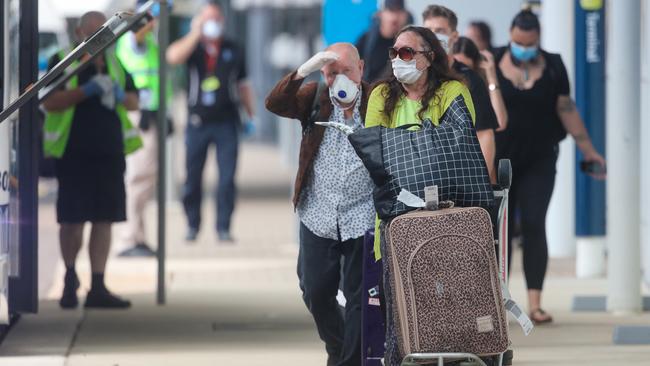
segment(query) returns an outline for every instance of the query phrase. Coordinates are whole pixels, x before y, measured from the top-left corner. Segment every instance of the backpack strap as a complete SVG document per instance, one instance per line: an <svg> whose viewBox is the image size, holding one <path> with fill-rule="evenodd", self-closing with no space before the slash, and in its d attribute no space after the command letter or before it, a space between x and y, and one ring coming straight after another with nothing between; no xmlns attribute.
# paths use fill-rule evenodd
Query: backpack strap
<svg viewBox="0 0 650 366"><path fill-rule="evenodd" d="M317 119L320 114L321 107L320 102L320 96L326 84L319 80L317 86L315 94L312 103L309 116L306 122L303 126L303 134L307 134L310 133Z"/></svg>

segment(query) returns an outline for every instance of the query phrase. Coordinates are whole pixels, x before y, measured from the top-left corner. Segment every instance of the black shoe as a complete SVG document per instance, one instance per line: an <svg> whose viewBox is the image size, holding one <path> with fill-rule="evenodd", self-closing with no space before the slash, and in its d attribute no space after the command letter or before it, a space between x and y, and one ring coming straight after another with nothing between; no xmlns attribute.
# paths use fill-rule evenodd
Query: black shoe
<svg viewBox="0 0 650 366"><path fill-rule="evenodd" d="M73 272L67 272L66 275L64 288L62 296L59 302L61 308L66 309L72 309L77 308L79 302L77 294L77 291L80 285L77 275Z"/></svg>
<svg viewBox="0 0 650 366"><path fill-rule="evenodd" d="M503 361L503 366L511 366L513 363L513 351L512 349L508 349L504 354Z"/></svg>
<svg viewBox="0 0 650 366"><path fill-rule="evenodd" d="M125 309L131 307L131 302L110 293L107 289L96 290L92 290L88 292L84 307L89 308L116 309Z"/></svg>
<svg viewBox="0 0 650 366"><path fill-rule="evenodd" d="M338 358L339 357L333 357L332 355L328 355L328 357L326 365L329 366L335 366L339 363Z"/></svg>
<svg viewBox="0 0 650 366"><path fill-rule="evenodd" d="M232 244L236 241L234 239L231 235L229 231L221 231L223 232L218 232L218 238L219 242L223 243Z"/></svg>
<svg viewBox="0 0 650 366"><path fill-rule="evenodd" d="M186 235L185 240L191 242L196 241L198 234L198 229L194 228L189 228Z"/></svg>
<svg viewBox="0 0 650 366"><path fill-rule="evenodd" d="M147 244L143 243L139 243L134 246L119 253L118 256L121 257L156 257L156 252L150 248Z"/></svg>

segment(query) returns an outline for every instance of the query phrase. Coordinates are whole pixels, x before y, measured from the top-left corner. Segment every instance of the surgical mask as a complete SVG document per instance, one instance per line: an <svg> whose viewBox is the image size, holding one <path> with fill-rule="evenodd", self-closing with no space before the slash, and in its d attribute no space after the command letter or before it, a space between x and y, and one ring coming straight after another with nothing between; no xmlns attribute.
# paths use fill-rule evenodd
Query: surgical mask
<svg viewBox="0 0 650 366"><path fill-rule="evenodd" d="M359 85L354 82L347 77L343 74L338 74L335 79L333 84L329 89L330 97L334 103L337 101L344 104L350 104L354 102L358 97L359 93Z"/></svg>
<svg viewBox="0 0 650 366"><path fill-rule="evenodd" d="M208 20L203 24L202 29L202 33L204 37L211 40L215 40L221 37L223 31L223 27L221 23L217 21L213 20Z"/></svg>
<svg viewBox="0 0 650 366"><path fill-rule="evenodd" d="M415 59L408 61L404 61L398 57L397 57L392 60L393 73L399 82L406 84L413 84L419 79L423 72L422 70L418 70L416 64L417 63Z"/></svg>
<svg viewBox="0 0 650 366"><path fill-rule="evenodd" d="M510 51L513 57L518 61L523 62L527 62L532 60L537 57L539 51L537 46L526 47L518 44L514 42L510 42Z"/></svg>
<svg viewBox="0 0 650 366"><path fill-rule="evenodd" d="M435 33L436 36L440 42L443 49L444 49L445 53L449 54L450 49L449 46L449 36L441 33Z"/></svg>

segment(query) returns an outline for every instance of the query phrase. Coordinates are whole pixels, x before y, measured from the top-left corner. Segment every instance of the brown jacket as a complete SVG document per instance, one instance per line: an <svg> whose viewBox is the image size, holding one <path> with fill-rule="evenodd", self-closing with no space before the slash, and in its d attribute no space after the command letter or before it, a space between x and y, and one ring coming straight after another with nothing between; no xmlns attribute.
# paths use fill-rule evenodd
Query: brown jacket
<svg viewBox="0 0 650 366"><path fill-rule="evenodd" d="M286 118L297 119L305 126L311 113L313 101L317 88L317 82L310 82L302 86L304 79L294 80L296 73L295 71L281 79L266 98L266 108L273 113ZM303 132L299 157L299 165L294 188L293 205L297 206L300 195L312 166L313 160L323 139L325 127L314 125L313 127ZM333 109L329 96L329 90L325 86L322 90L320 97L320 112L316 121L328 121ZM365 119L368 98L371 90L366 83L362 83L362 98L359 112L363 121Z"/></svg>

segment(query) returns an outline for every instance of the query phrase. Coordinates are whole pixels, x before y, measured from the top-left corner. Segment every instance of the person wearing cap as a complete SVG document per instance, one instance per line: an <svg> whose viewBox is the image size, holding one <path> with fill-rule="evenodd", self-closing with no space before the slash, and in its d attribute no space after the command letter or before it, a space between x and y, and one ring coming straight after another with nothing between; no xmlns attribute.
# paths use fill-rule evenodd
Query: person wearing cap
<svg viewBox="0 0 650 366"><path fill-rule="evenodd" d="M195 241L201 225L202 175L208 149L211 144L216 145L218 172L218 184L216 192L216 229L219 241L223 243L233 243L231 232L231 219L234 211L236 194L235 176L237 163L239 142L239 133L241 125L238 100L240 100L249 118L246 127L251 126L255 115L253 88L247 79L246 62L243 50L235 43L224 37L224 28L225 20L222 6L216 1L207 1L192 21L189 33L169 46L166 55L167 62L173 65L186 64L189 76L188 85L188 112L189 118L186 129L186 181L183 188L183 203L188 222L187 241Z"/></svg>
<svg viewBox="0 0 650 366"><path fill-rule="evenodd" d="M412 22L410 14L405 9L404 4L404 0L385 0L381 9L368 30L356 41L356 47L359 51L365 63L365 67L363 76L363 80L371 84L390 75L391 71L388 55L388 49L393 46L396 35L402 27Z"/></svg>
<svg viewBox="0 0 650 366"><path fill-rule="evenodd" d="M137 122L143 142L143 148L127 157L126 162L127 221L124 227L122 241L126 247L118 255L124 257L142 257L152 256L156 254L147 243L145 232L145 224L144 211L146 205L153 195L156 185L158 162L157 154L158 142L157 132L158 126L159 84L158 66L159 49L154 30L156 23L155 19L159 14L159 4L154 4L152 11L153 18L145 25L136 31L126 33L116 42L116 55L127 71L132 75L135 85L138 89L140 106L139 111L129 112L129 119ZM144 4L148 0L137 0L136 9Z"/></svg>
<svg viewBox="0 0 650 366"><path fill-rule="evenodd" d="M298 260L298 275L304 301L315 321L320 337L323 341L328 355L327 365L361 365L361 300L363 244L364 234L374 224L374 208L372 197L374 185L367 170L349 142L345 134L333 128L326 128L313 122L337 122L353 129L363 128L370 88L362 79L364 64L354 46L348 43L336 43L311 58L298 69L281 79L266 98L266 106L268 110L282 117L300 120L303 131L293 202L300 220L300 246ZM343 276L343 293L346 299L345 316L341 314L337 300L341 272ZM305 77L320 70L326 82L324 86L314 82L304 83ZM315 120L311 117L316 110Z"/></svg>
<svg viewBox="0 0 650 366"><path fill-rule="evenodd" d="M127 110L138 110L138 95L132 78L109 49L94 59L89 66L70 79L63 88L52 93L42 104L47 113L44 128L44 156L54 157L58 189L56 209L60 229L59 236L62 256L66 268L63 293L59 303L63 309L76 308L79 303L77 292L80 284L75 268L76 259L82 246L85 222L90 222L89 253L92 275L91 287L86 298L85 308L130 308L130 302L111 293L104 284L104 275L111 243L111 224L126 220L126 204L124 180L125 154L129 154L142 147L142 141L127 115ZM101 12L92 11L83 15L76 30L79 43L92 35L107 21ZM65 57L66 53L62 51L50 60L50 70Z"/></svg>

